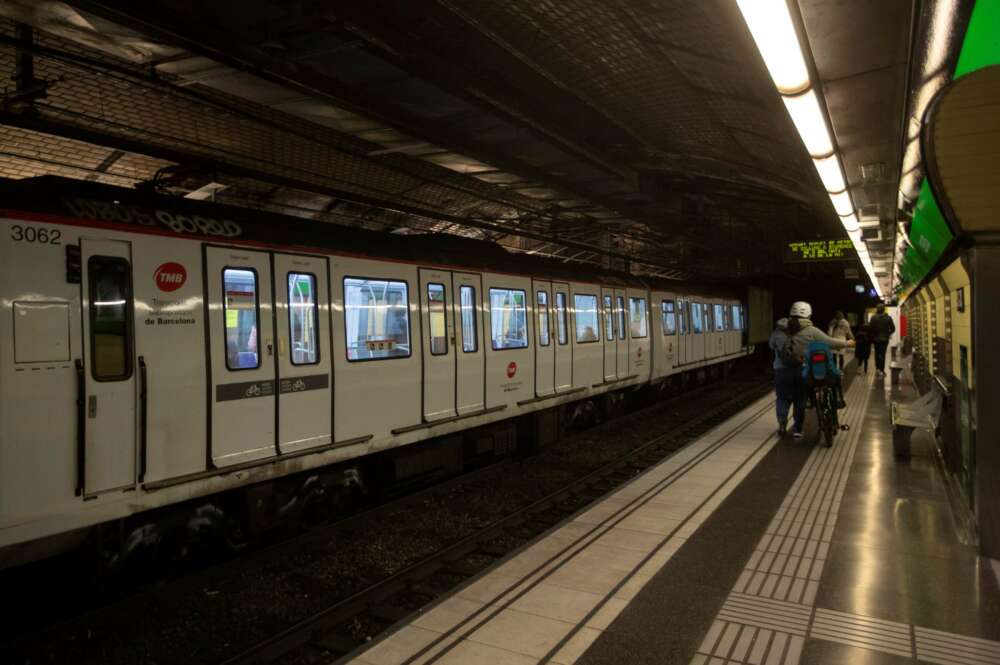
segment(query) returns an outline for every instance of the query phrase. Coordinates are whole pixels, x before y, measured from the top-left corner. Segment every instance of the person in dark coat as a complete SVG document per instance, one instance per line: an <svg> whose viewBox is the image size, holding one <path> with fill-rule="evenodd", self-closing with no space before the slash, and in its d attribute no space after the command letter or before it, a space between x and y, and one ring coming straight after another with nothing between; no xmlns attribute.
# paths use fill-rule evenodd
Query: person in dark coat
<svg viewBox="0 0 1000 665"><path fill-rule="evenodd" d="M868 323L870 335L875 352L876 376L880 377L885 375L885 355L890 340L895 330L895 325L890 315L886 313L884 304L879 303L876 308L876 313Z"/></svg>
<svg viewBox="0 0 1000 665"><path fill-rule="evenodd" d="M856 344L855 351L855 356L857 360L859 373L863 374L867 374L868 364L871 352L871 340L870 333L867 323L862 323L854 332Z"/></svg>

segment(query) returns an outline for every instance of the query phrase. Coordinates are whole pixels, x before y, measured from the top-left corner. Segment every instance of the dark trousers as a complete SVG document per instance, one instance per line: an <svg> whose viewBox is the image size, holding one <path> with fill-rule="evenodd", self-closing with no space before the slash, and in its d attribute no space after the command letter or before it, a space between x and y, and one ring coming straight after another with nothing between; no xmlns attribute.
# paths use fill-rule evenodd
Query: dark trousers
<svg viewBox="0 0 1000 665"><path fill-rule="evenodd" d="M882 341L876 340L874 341L875 361L876 369L879 371L884 373L885 369L885 361L886 351L889 343L888 340Z"/></svg>
<svg viewBox="0 0 1000 665"><path fill-rule="evenodd" d="M867 374L869 359L869 355L866 355L863 357L858 356L857 359L858 365L863 369L863 373Z"/></svg>
<svg viewBox="0 0 1000 665"><path fill-rule="evenodd" d="M775 368L776 413L779 423L787 422L789 411L792 410L793 420L793 431L801 432L804 424L806 396L806 386L801 374L801 369Z"/></svg>

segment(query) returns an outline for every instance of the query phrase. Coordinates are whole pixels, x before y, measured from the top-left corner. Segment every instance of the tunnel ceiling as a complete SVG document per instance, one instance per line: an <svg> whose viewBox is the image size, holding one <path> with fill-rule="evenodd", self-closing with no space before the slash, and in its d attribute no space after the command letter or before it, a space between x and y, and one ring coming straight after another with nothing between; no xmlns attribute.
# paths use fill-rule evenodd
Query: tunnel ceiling
<svg viewBox="0 0 1000 665"><path fill-rule="evenodd" d="M0 1L6 45L0 55L2 75L14 76L14 20L35 25L36 76L49 82L46 94L25 105L5 105L0 168L5 176L49 172L127 185L156 177L168 191L183 193L216 182L219 200L402 233L447 232L493 240L511 249L669 277L731 279L786 272L780 260L783 241L844 234L732 1L578 0L567 2L492 0L408 0L362 3L164 0L154 3L76 0L69 2ZM844 105L852 74L868 67L864 51L852 62L851 45L819 22L839 19L817 3L802 3L803 20L811 38L828 49L816 63L840 84L832 99ZM908 30L905 22L880 34L895 39L889 65L904 71L899 52ZM878 160L893 162L898 137L882 138ZM893 86L894 69L880 79L854 81L856 88ZM863 141L846 108L831 120ZM34 155L18 148L34 141L44 147ZM902 83L883 95L902 98ZM866 146L852 144L862 162Z"/></svg>

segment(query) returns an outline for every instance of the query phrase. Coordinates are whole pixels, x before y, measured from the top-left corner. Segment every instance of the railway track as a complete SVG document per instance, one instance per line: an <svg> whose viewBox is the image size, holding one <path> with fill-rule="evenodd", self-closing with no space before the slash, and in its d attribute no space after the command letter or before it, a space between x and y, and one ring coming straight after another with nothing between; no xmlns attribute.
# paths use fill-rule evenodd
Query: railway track
<svg viewBox="0 0 1000 665"><path fill-rule="evenodd" d="M701 434L767 393L772 385L768 382L756 385L692 418L538 500L522 507L422 559L350 596L342 599L224 661L221 665L256 665L279 662L309 663L320 660L329 661L349 653L366 641L500 560L579 510L663 459ZM503 540L519 543L508 547L494 545Z"/></svg>

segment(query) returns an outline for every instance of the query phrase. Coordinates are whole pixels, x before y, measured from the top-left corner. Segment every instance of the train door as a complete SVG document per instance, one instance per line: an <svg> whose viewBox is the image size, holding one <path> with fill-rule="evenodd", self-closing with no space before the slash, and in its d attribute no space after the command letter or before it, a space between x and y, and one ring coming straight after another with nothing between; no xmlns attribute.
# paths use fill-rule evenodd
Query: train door
<svg viewBox="0 0 1000 665"><path fill-rule="evenodd" d="M705 351L706 343L706 304L699 302L690 302L690 311L693 335L691 336L692 342L692 352L690 358L693 361L704 361L706 357Z"/></svg>
<svg viewBox="0 0 1000 665"><path fill-rule="evenodd" d="M278 450L283 453L329 444L333 441L330 330L328 286L328 263L326 257L299 255L274 254L275 307L277 335L277 372Z"/></svg>
<svg viewBox="0 0 1000 665"><path fill-rule="evenodd" d="M269 253L235 248L205 247L205 284L208 307L208 354L210 358L210 450L213 463L219 467L265 458L276 454L276 404L274 347L273 282Z"/></svg>
<svg viewBox="0 0 1000 665"><path fill-rule="evenodd" d="M453 355L455 349L454 326L451 314L452 275L450 271L419 269L420 289L420 312L423 343L423 416L426 422L456 416L456 362Z"/></svg>
<svg viewBox="0 0 1000 665"><path fill-rule="evenodd" d="M535 329L536 333L535 358L535 383L537 396L545 396L553 394L555 390L555 342L553 330L552 286L550 282L533 281L533 287L535 302Z"/></svg>
<svg viewBox="0 0 1000 665"><path fill-rule="evenodd" d="M670 374L678 363L677 339L677 317L675 301L671 298L661 300L661 323L664 364L664 370L661 374Z"/></svg>
<svg viewBox="0 0 1000 665"><path fill-rule="evenodd" d="M614 381L617 377L617 341L618 337L616 323L614 290L610 288L602 288L601 292L602 298L603 324L604 330L603 355L604 381Z"/></svg>
<svg viewBox="0 0 1000 665"><path fill-rule="evenodd" d="M617 333L616 344L616 378L620 380L627 377L629 368L628 357L629 349L628 334L629 330L626 291L622 289L614 289L615 320Z"/></svg>
<svg viewBox="0 0 1000 665"><path fill-rule="evenodd" d="M553 310L555 321L555 387L556 393L572 389L572 345L570 344L569 297L570 292L568 283L552 283L554 302Z"/></svg>
<svg viewBox="0 0 1000 665"><path fill-rule="evenodd" d="M84 285L82 302L83 316L84 423L83 493L90 495L134 485L136 470L136 385L131 254L131 243L120 241L81 239L81 257Z"/></svg>
<svg viewBox="0 0 1000 665"><path fill-rule="evenodd" d="M679 336L677 349L678 353L678 365L682 366L690 363L691 339L691 334L689 314L689 301L682 299L677 299L678 329Z"/></svg>
<svg viewBox="0 0 1000 665"><path fill-rule="evenodd" d="M453 289L452 299L453 305L453 316L457 338L453 335L456 358L456 409L458 416L485 409L485 352L483 346L482 316L483 312L482 299L482 276L478 274L460 273L452 273Z"/></svg>

